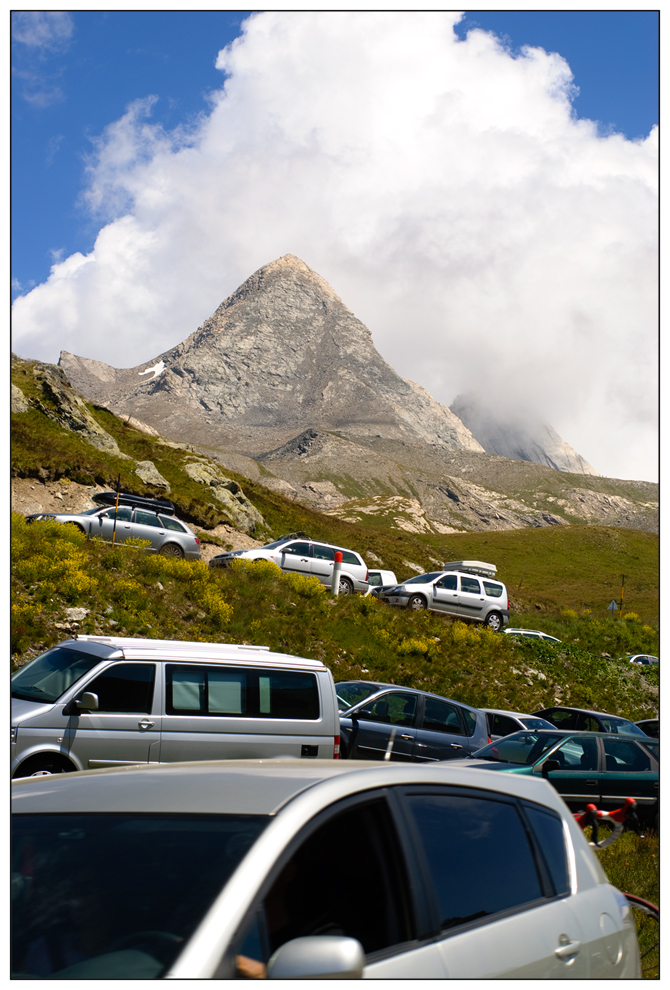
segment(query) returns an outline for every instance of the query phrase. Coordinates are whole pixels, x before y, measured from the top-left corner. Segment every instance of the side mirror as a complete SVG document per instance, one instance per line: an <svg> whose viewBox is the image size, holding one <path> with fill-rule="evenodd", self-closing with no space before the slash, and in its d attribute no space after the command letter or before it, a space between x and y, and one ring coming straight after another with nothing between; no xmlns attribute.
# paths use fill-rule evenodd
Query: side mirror
<svg viewBox="0 0 670 990"><path fill-rule="evenodd" d="M76 700L75 705L78 710L98 710L99 706L99 700L97 694L90 692L84 692L80 698Z"/></svg>
<svg viewBox="0 0 670 990"><path fill-rule="evenodd" d="M561 765L558 760L553 759L549 759L543 763L541 770L543 779L548 779L548 773L552 771L561 770Z"/></svg>
<svg viewBox="0 0 670 990"><path fill-rule="evenodd" d="M266 975L267 979L357 979L362 978L365 961L365 955L361 943L355 939L343 936L308 936L294 939L284 944L273 954L268 963Z"/></svg>

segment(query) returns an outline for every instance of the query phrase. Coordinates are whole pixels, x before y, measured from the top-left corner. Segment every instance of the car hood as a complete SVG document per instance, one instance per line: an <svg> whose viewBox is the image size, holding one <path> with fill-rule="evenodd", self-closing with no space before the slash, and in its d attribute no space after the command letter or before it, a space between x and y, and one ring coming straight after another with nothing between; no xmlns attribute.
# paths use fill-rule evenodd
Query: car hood
<svg viewBox="0 0 670 990"><path fill-rule="evenodd" d="M48 711L53 707L53 703L32 701L24 699L11 698L11 719L12 725L17 725L26 720Z"/></svg>

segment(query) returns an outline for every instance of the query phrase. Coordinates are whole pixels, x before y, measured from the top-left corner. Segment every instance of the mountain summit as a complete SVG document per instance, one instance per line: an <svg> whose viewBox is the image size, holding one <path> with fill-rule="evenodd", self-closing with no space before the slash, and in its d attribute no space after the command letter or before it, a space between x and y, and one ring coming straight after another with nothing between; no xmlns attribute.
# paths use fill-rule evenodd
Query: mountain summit
<svg viewBox="0 0 670 990"><path fill-rule="evenodd" d="M296 256L287 255L255 271L185 342L132 369L120 369L63 351L58 362L74 386L89 399L149 424L175 439L201 442L255 455L284 444L306 429L335 430L351 436L371 436L480 452L483 448L455 415L420 386L402 378L379 356L369 331L343 303L327 282Z"/></svg>

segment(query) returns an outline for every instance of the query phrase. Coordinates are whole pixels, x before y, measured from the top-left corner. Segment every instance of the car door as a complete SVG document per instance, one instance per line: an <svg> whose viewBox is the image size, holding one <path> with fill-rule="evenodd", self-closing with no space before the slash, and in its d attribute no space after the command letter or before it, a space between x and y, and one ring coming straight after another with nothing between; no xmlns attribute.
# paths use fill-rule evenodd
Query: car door
<svg viewBox="0 0 670 990"><path fill-rule="evenodd" d="M466 756L468 751L466 731L459 706L450 702L426 696L423 700L423 713L417 730L413 754L414 759L421 762L449 760Z"/></svg>
<svg viewBox="0 0 670 990"><path fill-rule="evenodd" d="M485 606L485 599L479 579L471 576L459 575L458 613L464 617L476 618L482 618Z"/></svg>
<svg viewBox="0 0 670 990"><path fill-rule="evenodd" d="M310 571L315 576L324 584L328 586L332 585L332 579L334 564L334 558L335 550L331 547L316 543L312 543L312 554L310 562Z"/></svg>
<svg viewBox="0 0 670 990"><path fill-rule="evenodd" d="M432 928L440 933L438 944L448 979L586 978L589 973L589 952L583 944L583 930L570 904L567 860L561 818L553 815L558 858L562 856L562 867L547 863L533 838L532 824L521 804L513 799L468 788L417 786L403 788L403 805L407 813L409 846L416 856L416 873L424 882L426 904L434 919ZM554 881L553 874L562 874L562 881Z"/></svg>
<svg viewBox="0 0 670 990"><path fill-rule="evenodd" d="M542 776L542 766L546 759L555 760L560 764L560 769L549 771L547 776L549 781L573 810L583 810L588 803L599 804L601 789L601 760L597 736L585 734L577 736L568 736L547 758L546 754L533 768L533 773Z"/></svg>
<svg viewBox="0 0 670 990"><path fill-rule="evenodd" d="M618 738L614 735L609 734L601 739L604 753L605 765L601 778L600 806L605 810L611 810L622 805L626 797L636 798L641 813L648 812L658 802L659 788L658 764L647 747L631 739Z"/></svg>
<svg viewBox="0 0 670 990"><path fill-rule="evenodd" d="M282 570L306 574L310 574L311 560L311 547L309 543L300 541L288 544L279 551L276 557L273 554L273 559L279 558L278 562Z"/></svg>
<svg viewBox="0 0 670 990"><path fill-rule="evenodd" d="M95 694L98 699L98 709L80 710L72 703L68 706L68 723L65 732L68 751L75 755L84 769L158 761L161 723L160 710L160 691L156 691L156 663L123 662L112 665L80 688L76 697L80 699L85 691Z"/></svg>
<svg viewBox="0 0 670 990"><path fill-rule="evenodd" d="M322 935L343 936L358 939L366 955L364 978L444 978L445 970L435 941L416 937L426 927L403 854L394 816L384 791L377 790L340 801L313 818L292 841L285 854L279 858L218 970L226 978L264 977L269 957L287 942L297 938Z"/></svg>
<svg viewBox="0 0 670 990"><path fill-rule="evenodd" d="M433 597L432 608L438 611L458 614L459 610L458 582L458 578L456 574L446 574L433 584Z"/></svg>
<svg viewBox="0 0 670 990"><path fill-rule="evenodd" d="M152 549L159 550L166 538L167 532L162 522L156 513L151 511L136 508L133 515L132 534L133 538L149 541Z"/></svg>
<svg viewBox="0 0 670 990"><path fill-rule="evenodd" d="M381 760L387 758L395 762L412 760L417 732L416 727L419 695L400 691L389 691L364 702L347 714L352 722L352 727L349 748L349 758Z"/></svg>
<svg viewBox="0 0 670 990"><path fill-rule="evenodd" d="M119 506L117 509L110 508L92 519L90 537L100 536L105 541L117 543L122 543L131 536L131 529L132 509L127 506Z"/></svg>

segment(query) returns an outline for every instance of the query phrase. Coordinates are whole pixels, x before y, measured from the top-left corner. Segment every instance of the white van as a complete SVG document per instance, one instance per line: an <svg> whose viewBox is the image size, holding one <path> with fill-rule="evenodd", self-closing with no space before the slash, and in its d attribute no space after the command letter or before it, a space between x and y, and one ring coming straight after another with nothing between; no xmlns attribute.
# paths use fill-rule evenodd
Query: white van
<svg viewBox="0 0 670 990"><path fill-rule="evenodd" d="M272 653L267 647L79 635L34 658L12 676L11 774L15 777L145 763L166 763L189 760L280 758L339 758L339 715L332 673L319 661Z"/></svg>

